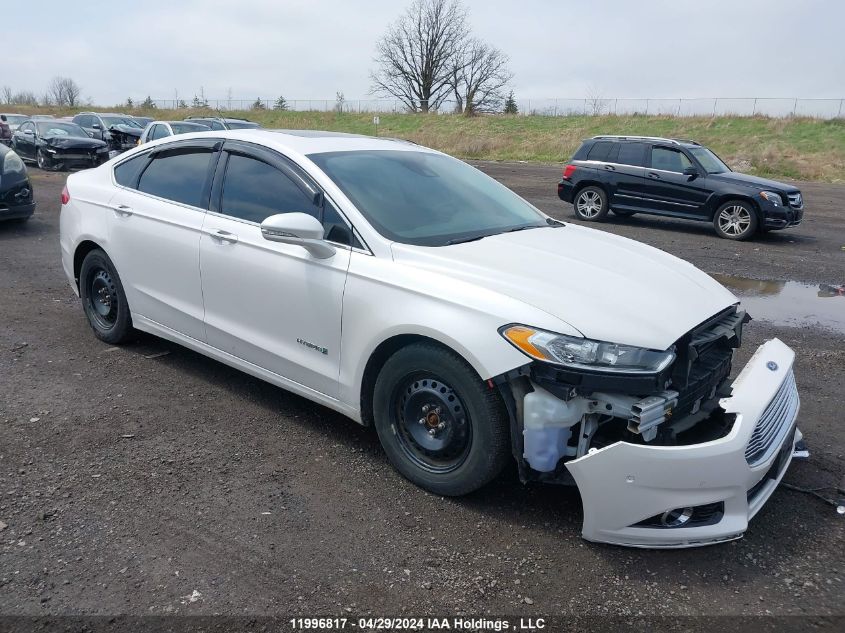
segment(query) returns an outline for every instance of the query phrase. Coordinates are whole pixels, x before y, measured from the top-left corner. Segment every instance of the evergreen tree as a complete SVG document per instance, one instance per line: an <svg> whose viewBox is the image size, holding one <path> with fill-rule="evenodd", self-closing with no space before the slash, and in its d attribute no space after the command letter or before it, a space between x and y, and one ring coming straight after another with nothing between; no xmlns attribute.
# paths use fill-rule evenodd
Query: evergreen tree
<svg viewBox="0 0 845 633"><path fill-rule="evenodd" d="M518 107L514 97L514 92L511 90L505 102L504 107L504 114L518 114Z"/></svg>

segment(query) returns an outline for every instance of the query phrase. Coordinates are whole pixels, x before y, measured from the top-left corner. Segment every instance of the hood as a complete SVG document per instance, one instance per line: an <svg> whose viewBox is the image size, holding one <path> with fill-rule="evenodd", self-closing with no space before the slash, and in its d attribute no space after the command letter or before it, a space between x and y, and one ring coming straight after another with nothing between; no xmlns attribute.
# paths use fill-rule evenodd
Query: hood
<svg viewBox="0 0 845 633"><path fill-rule="evenodd" d="M143 132L143 129L123 124L115 125L109 127L108 132L117 132L131 136L140 137Z"/></svg>
<svg viewBox="0 0 845 633"><path fill-rule="evenodd" d="M764 190L771 189L781 192L791 192L799 190L794 186L776 181L737 172L726 172L719 174L710 174L706 177L719 181L723 181L746 186L759 190Z"/></svg>
<svg viewBox="0 0 845 633"><path fill-rule="evenodd" d="M59 149L88 149L105 147L106 143L100 140L81 137L57 136L45 136L41 139L50 146Z"/></svg>
<svg viewBox="0 0 845 633"><path fill-rule="evenodd" d="M473 242L442 247L423 247L394 243L392 247L395 261L462 280L521 301L563 320L588 338L661 350L666 349L689 330L738 301L736 297L713 279L687 262L647 245L597 230L569 224L559 227L539 228L492 236Z"/></svg>

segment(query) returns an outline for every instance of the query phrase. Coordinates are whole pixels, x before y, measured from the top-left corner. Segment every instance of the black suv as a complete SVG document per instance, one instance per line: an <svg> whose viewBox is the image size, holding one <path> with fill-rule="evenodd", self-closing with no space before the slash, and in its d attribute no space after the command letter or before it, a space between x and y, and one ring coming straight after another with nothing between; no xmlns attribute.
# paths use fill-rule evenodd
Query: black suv
<svg viewBox="0 0 845 633"><path fill-rule="evenodd" d="M563 178L558 185L558 195L562 200L573 204L576 216L584 221L599 221L606 217L608 211L623 217L644 213L711 222L720 237L744 241L759 231L777 230L799 225L803 217L803 198L798 188L778 182L734 172L710 150L695 141L652 137L614 136L597 136L584 142L563 171Z"/></svg>

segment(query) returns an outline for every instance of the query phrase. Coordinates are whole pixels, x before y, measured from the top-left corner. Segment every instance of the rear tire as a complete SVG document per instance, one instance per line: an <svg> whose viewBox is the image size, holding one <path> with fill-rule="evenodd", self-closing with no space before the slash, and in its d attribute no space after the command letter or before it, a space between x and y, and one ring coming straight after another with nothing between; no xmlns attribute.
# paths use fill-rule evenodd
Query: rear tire
<svg viewBox="0 0 845 633"><path fill-rule="evenodd" d="M130 312L121 281L112 263L106 254L99 248L88 253L82 263L79 278L79 289L84 311L96 337L107 343L115 345L126 341L133 332Z"/></svg>
<svg viewBox="0 0 845 633"><path fill-rule="evenodd" d="M714 228L718 236L727 239L738 241L743 241L752 237L758 231L758 220L756 211L749 203L739 200L733 200L725 203L718 208L713 219Z"/></svg>
<svg viewBox="0 0 845 633"><path fill-rule="evenodd" d="M607 196L602 188L595 186L589 186L580 190L575 197L573 204L576 217L584 221L599 221L605 218L608 212L608 205Z"/></svg>
<svg viewBox="0 0 845 633"><path fill-rule="evenodd" d="M399 350L386 361L376 381L373 400L375 427L382 445L392 465L406 478L417 485L438 495L453 496L468 494L487 484L502 471L510 455L509 417L500 394L485 383L468 363L452 351L433 343L415 343Z"/></svg>

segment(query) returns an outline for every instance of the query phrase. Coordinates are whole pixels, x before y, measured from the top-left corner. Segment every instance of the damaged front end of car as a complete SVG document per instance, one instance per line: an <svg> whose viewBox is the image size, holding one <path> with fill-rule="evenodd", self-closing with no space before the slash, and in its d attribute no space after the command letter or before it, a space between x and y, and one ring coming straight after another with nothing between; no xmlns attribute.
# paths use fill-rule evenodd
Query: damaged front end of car
<svg viewBox="0 0 845 633"><path fill-rule="evenodd" d="M627 367L622 345L604 349L593 343L590 356L595 368L585 366L576 343L547 336L510 333L519 326L503 328L505 337L537 360L494 379L510 410L514 453L522 480L578 485L584 508L583 538L592 541L642 547L690 547L741 538L750 520L771 494L790 463L794 444L801 436L795 424L800 403L792 371L794 352L776 338L762 345L736 379L729 381L734 350L740 346L747 314L733 306L688 332L665 352L627 353L638 362ZM540 359L551 354L551 362Z"/></svg>
<svg viewBox="0 0 845 633"><path fill-rule="evenodd" d="M124 152L137 146L140 138L143 132L142 128L122 124L110 126L104 140L108 143L109 149L112 154Z"/></svg>

